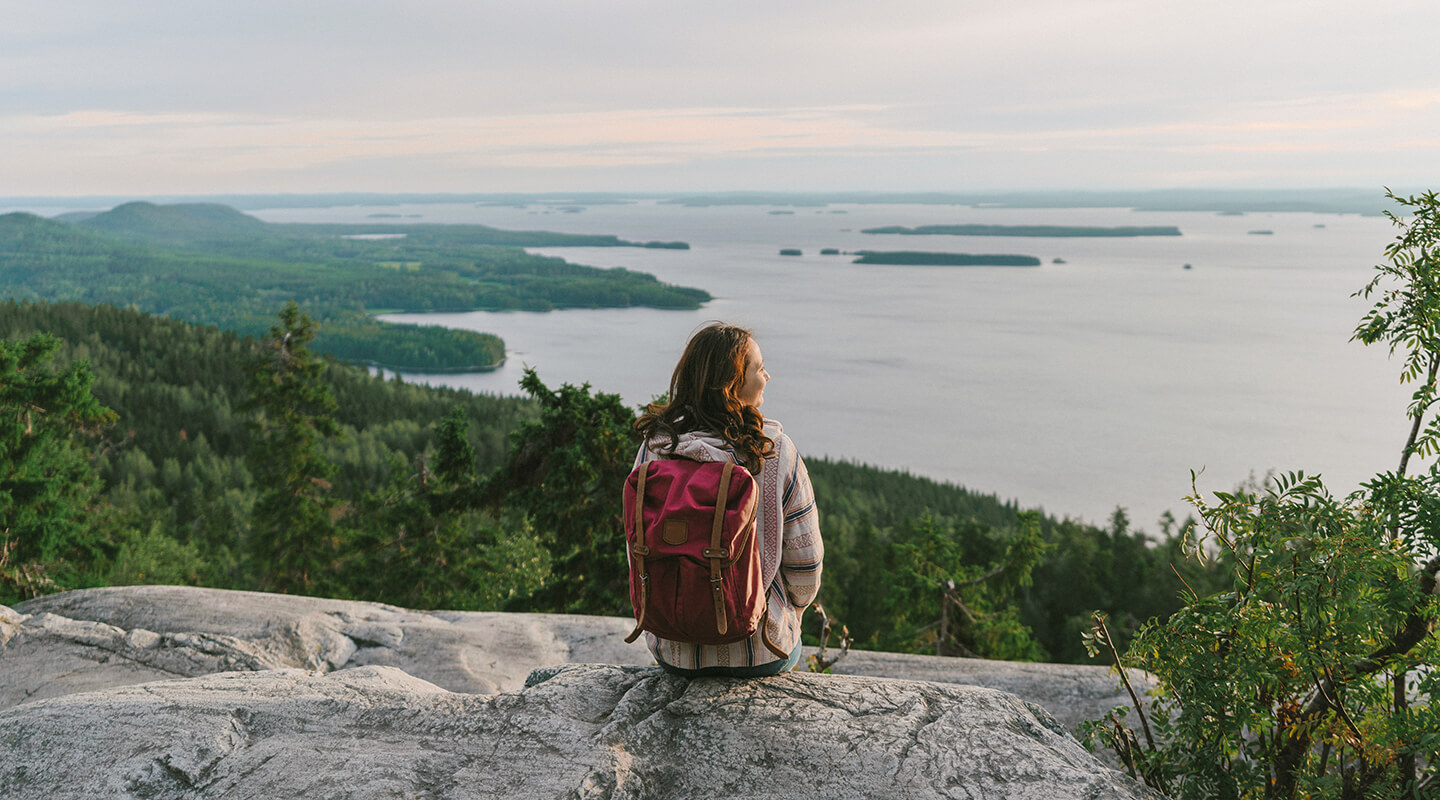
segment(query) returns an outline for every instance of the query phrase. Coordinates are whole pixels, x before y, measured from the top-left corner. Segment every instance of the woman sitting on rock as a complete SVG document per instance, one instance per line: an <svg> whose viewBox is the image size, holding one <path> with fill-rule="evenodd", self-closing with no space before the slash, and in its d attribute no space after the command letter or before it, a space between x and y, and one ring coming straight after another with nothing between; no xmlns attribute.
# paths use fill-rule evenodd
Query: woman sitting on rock
<svg viewBox="0 0 1440 800"><path fill-rule="evenodd" d="M635 462L637 466L658 458L684 458L704 462L732 461L746 468L756 480L758 492L756 522L767 614L764 624L749 638L729 644L699 644L662 638L646 631L647 642L658 663L669 672L692 677L711 676L754 677L779 674L794 669L800 657L800 614L816 597L820 584L823 550L812 486L802 459L779 423L760 414L768 377L760 349L749 330L716 322L701 329L691 337L671 377L667 404L652 404L635 425L644 438Z"/></svg>

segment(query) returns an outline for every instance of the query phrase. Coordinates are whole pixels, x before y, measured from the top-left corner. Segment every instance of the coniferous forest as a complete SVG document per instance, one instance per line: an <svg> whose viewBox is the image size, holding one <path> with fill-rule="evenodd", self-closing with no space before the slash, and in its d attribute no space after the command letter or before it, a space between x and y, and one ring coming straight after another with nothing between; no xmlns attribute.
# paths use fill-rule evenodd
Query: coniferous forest
<svg viewBox="0 0 1440 800"><path fill-rule="evenodd" d="M539 375L527 377L528 398L499 398L378 378L367 370L315 354L327 334L294 306L275 321L277 336L249 337L111 305L11 301L0 305L0 335L11 348L49 340L49 356L6 359L7 386L87 381L97 407L86 419L49 401L31 403L12 390L4 400L7 447L43 434L48 454L67 454L69 491L25 517L27 478L13 468L0 484L9 524L0 569L0 603L67 588L116 584L172 583L330 595L424 608L513 609L629 614L617 491L638 443L629 426L637 411L585 387L546 387ZM990 496L907 474L823 459L808 462L824 510L827 562L822 601L832 617L847 624L859 647L1075 661L1086 659L1079 636L1093 608L1135 623L1178 606L1173 538L1157 547L1122 518L1106 529L1036 515ZM943 577L982 578L957 595L972 618L939 642ZM277 357L274 347L287 336L291 351Z"/></svg>

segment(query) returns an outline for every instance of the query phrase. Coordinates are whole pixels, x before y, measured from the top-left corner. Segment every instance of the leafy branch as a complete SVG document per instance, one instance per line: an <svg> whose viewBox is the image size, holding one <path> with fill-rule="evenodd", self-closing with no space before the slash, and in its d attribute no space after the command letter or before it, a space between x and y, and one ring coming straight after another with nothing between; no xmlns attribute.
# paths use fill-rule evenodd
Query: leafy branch
<svg viewBox="0 0 1440 800"><path fill-rule="evenodd" d="M1407 413L1409 430L1395 472L1382 473L1343 499L1331 496L1318 476L1295 472L1274 476L1262 486L1188 497L1201 516L1201 526L1187 532L1187 553L1216 560L1231 572L1230 590L1203 596L1191 589L1185 606L1163 622L1148 622L1121 657L1100 617L1086 638L1088 650L1109 650L1147 734L1144 748L1120 721L1128 709L1120 708L1088 728L1150 785L1181 798L1393 797L1402 800L1431 796L1440 768L1434 755L1440 740L1440 680L1433 669L1440 656L1435 630L1440 563L1440 472L1433 462L1422 475L1408 474L1413 462L1440 454L1440 420L1434 415L1440 359L1440 199L1433 192L1405 198L1387 192L1409 215L1389 214L1401 233L1385 250L1387 261L1357 295L1377 300L1355 329L1354 339L1366 344L1386 343L1392 355L1403 353L1401 383L1417 383ZM1124 673L1125 665L1149 669L1158 679L1147 716ZM1219 546L1213 556L1206 552L1205 540Z"/></svg>

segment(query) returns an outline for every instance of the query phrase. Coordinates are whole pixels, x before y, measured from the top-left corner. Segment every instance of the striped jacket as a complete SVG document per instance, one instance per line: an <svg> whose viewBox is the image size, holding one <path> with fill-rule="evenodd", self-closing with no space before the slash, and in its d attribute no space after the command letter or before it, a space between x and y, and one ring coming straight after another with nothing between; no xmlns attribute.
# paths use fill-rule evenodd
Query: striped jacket
<svg viewBox="0 0 1440 800"><path fill-rule="evenodd" d="M757 513L763 577L767 586L768 632L772 642L788 652L799 643L801 613L815 598L820 587L823 548L813 490L803 461L777 420L765 420L765 433L775 442L775 455L767 460L757 480L761 493ZM652 653L665 663L688 670L717 666L754 666L778 660L757 634L741 642L725 645L701 645L662 639L646 631L646 638ZM700 433L681 434L675 455L702 461L740 460L733 449L720 438ZM665 455L669 439L654 439L641 446L635 461L636 466Z"/></svg>

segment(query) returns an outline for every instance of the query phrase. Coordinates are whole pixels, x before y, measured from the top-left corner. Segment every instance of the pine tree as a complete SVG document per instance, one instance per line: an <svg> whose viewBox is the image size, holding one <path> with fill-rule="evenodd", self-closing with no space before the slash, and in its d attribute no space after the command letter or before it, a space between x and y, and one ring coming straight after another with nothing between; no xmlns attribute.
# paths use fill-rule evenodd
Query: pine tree
<svg viewBox="0 0 1440 800"><path fill-rule="evenodd" d="M628 577L622 528L621 487L632 466L640 436L633 430L634 414L616 394L590 393L589 386L564 384L557 390L548 389L533 370L527 369L519 385L541 405L540 420L523 423L512 436L513 445L507 461L489 480L487 490L493 502L510 509L523 509L554 555L554 578L527 599L511 603L514 609L597 614L629 614Z"/></svg>
<svg viewBox="0 0 1440 800"><path fill-rule="evenodd" d="M81 433L92 433L115 416L92 395L93 375L84 361L58 371L48 364L62 345L60 338L41 332L21 341L0 341L0 601L27 597L71 586L82 567L103 556L104 536L91 525L90 507L99 488L88 455L75 441Z"/></svg>
<svg viewBox="0 0 1440 800"><path fill-rule="evenodd" d="M338 405L323 380L326 364L311 353L308 346L315 336L315 325L292 300L279 314L280 324L270 327L270 338L263 342L249 369L250 398L245 408L253 411L252 426L255 434L248 461L260 493L253 510L249 551L263 588L286 593L311 593L323 590L339 556L334 520L341 509L330 494L335 467L321 454L321 440L338 436L341 430L333 418Z"/></svg>

